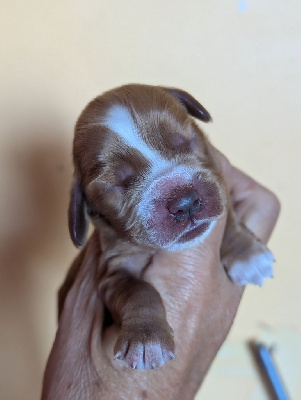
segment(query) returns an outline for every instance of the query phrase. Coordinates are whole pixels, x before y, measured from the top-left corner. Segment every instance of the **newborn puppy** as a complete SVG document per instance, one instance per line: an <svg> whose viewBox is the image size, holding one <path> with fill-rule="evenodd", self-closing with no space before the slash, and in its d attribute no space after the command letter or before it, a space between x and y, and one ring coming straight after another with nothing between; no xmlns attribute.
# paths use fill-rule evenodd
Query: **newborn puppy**
<svg viewBox="0 0 301 400"><path fill-rule="evenodd" d="M174 357L173 333L166 319L165 309L159 294L151 285L141 280L141 274L158 250L177 251L199 244L209 235L218 218L227 213L227 221L221 251L221 260L231 279L238 285L254 284L261 285L264 279L272 276L272 254L234 215L222 175L211 145L193 117L207 123L211 118L205 108L189 94L178 89L132 84L113 89L96 98L84 110L76 123L73 152L75 172L69 211L69 225L71 237L76 246L83 246L86 241L89 217L98 231L102 250L99 272L99 293L114 321L120 324L120 333L115 346L115 357L125 361L131 368L144 369L157 368ZM71 269L59 294L59 309L63 307L65 297L76 276L80 263L81 255Z"/></svg>

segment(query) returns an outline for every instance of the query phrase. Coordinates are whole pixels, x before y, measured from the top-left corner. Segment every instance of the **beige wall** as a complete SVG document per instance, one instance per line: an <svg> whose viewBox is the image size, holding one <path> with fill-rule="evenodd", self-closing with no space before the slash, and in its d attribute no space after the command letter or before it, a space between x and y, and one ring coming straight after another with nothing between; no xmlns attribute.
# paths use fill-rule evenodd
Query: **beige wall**
<svg viewBox="0 0 301 400"><path fill-rule="evenodd" d="M178 86L194 94L212 113L215 122L205 129L215 145L228 155L233 162L278 193L283 206L280 222L270 244L277 258L275 278L261 289L248 288L230 337L216 361L200 394L201 399L217 399L226 394L234 400L267 399L243 343L251 337L264 337L277 343L286 381L294 398L301 398L301 389L297 374L301 375L295 356L301 348L300 234L301 140L300 130L301 52L301 6L298 0L202 1L141 1L137 0L121 1L15 1L1 0L0 15L1 62L0 69L0 107L1 251L0 307L1 313L0 348L0 400L32 400L38 398L44 365L55 333L55 293L75 252L68 236L66 217L69 187L72 173L70 153L74 122L83 106L94 96L107 89L126 82L138 82Z"/></svg>

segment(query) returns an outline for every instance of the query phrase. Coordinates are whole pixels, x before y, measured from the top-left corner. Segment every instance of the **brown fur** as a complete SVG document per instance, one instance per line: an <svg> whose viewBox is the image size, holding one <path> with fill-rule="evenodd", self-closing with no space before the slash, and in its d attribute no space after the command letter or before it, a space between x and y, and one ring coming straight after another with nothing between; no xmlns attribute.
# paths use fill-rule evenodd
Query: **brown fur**
<svg viewBox="0 0 301 400"><path fill-rule="evenodd" d="M165 310L160 296L154 288L141 280L142 273L160 246L160 241L153 240L137 210L137 206L141 200L143 192L148 189L144 186L145 179L150 176L151 166L147 157L124 143L119 136L104 124L105 116L114 105L118 104L128 111L146 145L164 157L193 171L198 170L202 176L203 187L198 188L198 183L190 182L174 191L168 200L172 205L192 190L210 194L210 199L202 198L202 208L207 209L206 218L213 219L227 212L227 222L221 254L225 266L230 272L235 270L236 260L243 261L249 260L253 254L265 254L266 250L243 225L238 222L233 213L226 188L212 148L207 138L191 117L191 115L206 122L210 120L210 116L203 106L187 93L179 90L141 85L126 85L103 94L92 101L81 114L76 125L73 151L75 170L75 175L69 211L69 224L71 236L77 246L85 243L89 215L99 233L102 252L99 271L99 293L115 321L121 325L120 335L115 346L115 356L124 360L130 367L143 369L156 368L174 357L174 344L172 330L166 320ZM69 288L73 283L82 258L78 258L68 275L59 295L59 307L61 312ZM239 270L240 278L235 272L231 278L244 285L245 274ZM186 221L176 221L171 217L171 236L173 224L177 228L185 225ZM257 276L252 275L251 282L256 283Z"/></svg>

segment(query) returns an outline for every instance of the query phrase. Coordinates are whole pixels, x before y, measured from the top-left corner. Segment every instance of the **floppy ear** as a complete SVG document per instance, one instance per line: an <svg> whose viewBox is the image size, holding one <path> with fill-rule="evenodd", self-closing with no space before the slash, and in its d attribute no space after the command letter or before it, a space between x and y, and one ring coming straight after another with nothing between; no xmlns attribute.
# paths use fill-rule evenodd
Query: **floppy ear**
<svg viewBox="0 0 301 400"><path fill-rule="evenodd" d="M163 87L162 89L166 90L168 92L186 109L189 114L198 119L203 121L204 122L208 122L212 120L212 119L208 111L192 96L188 93L182 90L173 88L167 88Z"/></svg>
<svg viewBox="0 0 301 400"><path fill-rule="evenodd" d="M78 247L84 245L86 241L89 222L88 218L86 202L85 201L84 196L81 185L75 176L73 185L71 191L71 196L69 206L68 214L69 230L71 238L74 244Z"/></svg>

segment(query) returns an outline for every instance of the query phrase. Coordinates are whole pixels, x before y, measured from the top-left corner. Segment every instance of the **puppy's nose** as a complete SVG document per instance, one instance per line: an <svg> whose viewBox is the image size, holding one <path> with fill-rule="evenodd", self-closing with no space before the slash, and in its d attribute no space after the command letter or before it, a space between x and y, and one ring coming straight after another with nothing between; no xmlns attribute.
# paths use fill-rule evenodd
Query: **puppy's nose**
<svg viewBox="0 0 301 400"><path fill-rule="evenodd" d="M201 207L201 202L198 195L194 190L182 196L177 199L172 201L168 206L169 212L174 216L177 221L183 221L192 218L196 213L200 211Z"/></svg>

